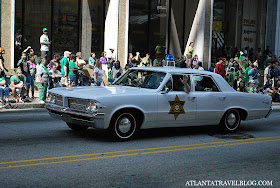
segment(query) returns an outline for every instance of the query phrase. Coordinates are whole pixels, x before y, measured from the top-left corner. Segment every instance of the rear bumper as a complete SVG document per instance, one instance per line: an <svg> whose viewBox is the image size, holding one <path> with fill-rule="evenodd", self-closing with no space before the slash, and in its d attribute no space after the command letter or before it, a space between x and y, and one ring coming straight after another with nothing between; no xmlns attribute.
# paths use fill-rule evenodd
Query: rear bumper
<svg viewBox="0 0 280 188"><path fill-rule="evenodd" d="M265 117L266 118L268 118L272 112L273 110L272 106L269 111Z"/></svg>
<svg viewBox="0 0 280 188"><path fill-rule="evenodd" d="M70 108L63 107L51 104L46 104L46 108L48 111L51 117L65 121L66 123L70 123L75 124L86 126L100 129L104 129L104 113L100 113L92 114L84 112L82 112L70 109Z"/></svg>

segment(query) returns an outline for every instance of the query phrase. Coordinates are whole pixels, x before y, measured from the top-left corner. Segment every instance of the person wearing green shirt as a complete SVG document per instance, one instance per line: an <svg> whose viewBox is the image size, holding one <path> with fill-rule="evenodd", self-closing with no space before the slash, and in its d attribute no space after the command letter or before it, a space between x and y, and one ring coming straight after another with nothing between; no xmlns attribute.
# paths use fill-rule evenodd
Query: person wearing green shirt
<svg viewBox="0 0 280 188"><path fill-rule="evenodd" d="M249 74L250 70L254 69L253 68L251 63L249 66L250 67L247 67L245 71L244 76L244 77L245 84L246 86L249 81Z"/></svg>
<svg viewBox="0 0 280 188"><path fill-rule="evenodd" d="M143 57L140 64L142 64L142 66L151 67L152 65L152 60L150 59L150 55L148 52L144 58Z"/></svg>
<svg viewBox="0 0 280 188"><path fill-rule="evenodd" d="M162 62L160 57L158 55L157 57L153 62L153 67L161 67L162 66Z"/></svg>
<svg viewBox="0 0 280 188"><path fill-rule="evenodd" d="M240 71L235 69L235 71L233 73L234 80L238 80L238 79L240 76Z"/></svg>
<svg viewBox="0 0 280 188"><path fill-rule="evenodd" d="M25 89L25 84L26 80L25 79L22 75L21 69L20 71L19 68L16 72L16 75L12 76L10 80L11 82L10 87L12 91L12 93L17 103L23 103L22 99L26 90ZM20 99L18 99L16 92L19 91L21 95L20 94Z"/></svg>
<svg viewBox="0 0 280 188"><path fill-rule="evenodd" d="M77 86L78 84L78 74L77 76L78 67L75 62L76 62L76 58L75 55L71 55L70 59L69 68L69 76L71 85L73 85L74 82L74 86Z"/></svg>
<svg viewBox="0 0 280 188"><path fill-rule="evenodd" d="M61 60L61 75L62 73L61 84L64 86L68 86L68 77L67 79L69 67L69 63L68 59L71 53L72 52L66 51L64 53L64 57Z"/></svg>
<svg viewBox="0 0 280 188"><path fill-rule="evenodd" d="M268 56L263 63L261 65L261 70L265 70L265 69L267 66L270 58Z"/></svg>
<svg viewBox="0 0 280 188"><path fill-rule="evenodd" d="M192 42L190 42L189 46L188 46L186 54L188 61L188 68L191 68L192 58L193 53L194 49L194 43Z"/></svg>
<svg viewBox="0 0 280 188"><path fill-rule="evenodd" d="M163 51L164 47L161 45L157 45L155 49L156 53L156 56L162 56L163 55Z"/></svg>
<svg viewBox="0 0 280 188"><path fill-rule="evenodd" d="M247 92L250 93L255 93L254 90L254 83L250 82L248 87L247 88Z"/></svg>

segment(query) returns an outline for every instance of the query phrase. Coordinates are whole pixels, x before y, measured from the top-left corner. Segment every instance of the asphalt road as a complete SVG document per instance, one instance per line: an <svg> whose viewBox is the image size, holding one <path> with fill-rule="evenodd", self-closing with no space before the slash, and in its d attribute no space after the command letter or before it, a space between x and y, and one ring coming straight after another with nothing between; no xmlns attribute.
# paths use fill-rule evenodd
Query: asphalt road
<svg viewBox="0 0 280 188"><path fill-rule="evenodd" d="M144 130L134 140L127 142L112 142L105 132L91 129L84 132L75 132L69 129L64 122L52 119L45 111L38 111L20 111L8 113L0 113L0 188L14 187L18 188L49 187L59 188L64 187L75 188L79 187L100 188L124 187L128 188L141 187L162 188L185 187L187 181L194 180L198 182L204 180L240 180L244 181L255 180L267 180L272 181L274 187L280 187L280 112L276 111L267 119L242 122L240 131L230 134L219 132L213 126Z"/></svg>

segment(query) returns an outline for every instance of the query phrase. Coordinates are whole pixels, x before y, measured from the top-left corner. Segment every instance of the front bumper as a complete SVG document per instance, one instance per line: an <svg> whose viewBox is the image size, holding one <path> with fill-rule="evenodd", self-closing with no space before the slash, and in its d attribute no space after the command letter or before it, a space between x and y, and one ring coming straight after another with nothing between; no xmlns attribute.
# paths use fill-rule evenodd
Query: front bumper
<svg viewBox="0 0 280 188"><path fill-rule="evenodd" d="M66 123L70 123L75 124L86 126L100 129L104 129L104 113L99 113L93 114L85 112L83 112L75 110L65 107L63 107L52 104L47 103L46 105L46 109L47 109L51 117L65 121Z"/></svg>

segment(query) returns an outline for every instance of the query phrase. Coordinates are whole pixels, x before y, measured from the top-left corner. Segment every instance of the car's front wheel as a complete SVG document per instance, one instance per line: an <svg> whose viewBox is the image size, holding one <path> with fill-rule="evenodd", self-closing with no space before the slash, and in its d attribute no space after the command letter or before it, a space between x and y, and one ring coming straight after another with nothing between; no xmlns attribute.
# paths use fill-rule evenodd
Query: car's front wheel
<svg viewBox="0 0 280 188"><path fill-rule="evenodd" d="M230 109L232 110L228 110L223 117L220 124L224 130L229 131L234 131L238 129L240 125L241 119L239 112L235 109Z"/></svg>
<svg viewBox="0 0 280 188"><path fill-rule="evenodd" d="M110 130L111 135L115 138L114 139L120 140L122 141L129 140L135 136L138 129L137 124L137 122L135 116L132 112L127 111L123 111L114 115L111 121L109 130Z"/></svg>
<svg viewBox="0 0 280 188"><path fill-rule="evenodd" d="M88 129L88 127L86 126L84 126L76 124L70 123L65 123L69 126L68 127L76 131L83 131Z"/></svg>

